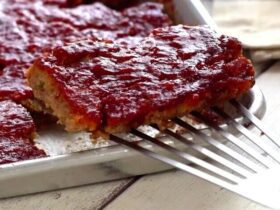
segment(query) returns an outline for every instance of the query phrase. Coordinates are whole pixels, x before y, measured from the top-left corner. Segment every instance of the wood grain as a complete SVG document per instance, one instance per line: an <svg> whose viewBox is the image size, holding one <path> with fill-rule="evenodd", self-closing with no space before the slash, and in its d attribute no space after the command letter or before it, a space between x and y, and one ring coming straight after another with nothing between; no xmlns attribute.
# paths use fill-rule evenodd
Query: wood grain
<svg viewBox="0 0 280 210"><path fill-rule="evenodd" d="M117 195L127 187L133 179L125 179L127 180L116 181L98 184L85 186L63 190L56 191L24 196L7 199L0 200L0 209L3 210L96 210L103 209L104 203L107 203L113 196Z"/></svg>

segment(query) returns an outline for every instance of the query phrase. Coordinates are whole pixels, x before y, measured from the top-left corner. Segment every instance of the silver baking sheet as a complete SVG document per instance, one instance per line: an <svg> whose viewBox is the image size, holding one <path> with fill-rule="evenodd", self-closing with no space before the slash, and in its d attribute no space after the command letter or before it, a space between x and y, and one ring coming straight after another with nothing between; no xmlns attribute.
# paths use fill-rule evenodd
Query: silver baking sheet
<svg viewBox="0 0 280 210"><path fill-rule="evenodd" d="M170 169L170 167L162 163L144 156L136 152L111 142L102 140L97 143L93 143L88 133L83 132L72 134L63 131L63 128L57 125L50 125L38 131L38 136L35 140L38 147L42 148L48 153L49 157L33 160L24 161L0 166L0 198L10 197L20 195L64 188L119 179L132 176L158 172ZM199 0L174 0L175 8L175 15L178 23L184 23L190 25L197 25L206 24L213 28L217 27ZM260 118L265 114L265 100L259 88L256 86L240 99L242 103L248 107L250 111ZM182 149L182 145L160 134L147 125L140 128L146 133L152 136L156 136L165 142L178 148ZM131 141L141 140L127 134L123 134L127 140L128 137ZM157 150L152 145L142 142L141 144L150 149ZM199 142L199 140L185 134L194 141ZM200 127L203 131L208 132L207 127ZM242 118L236 115L240 122L244 123Z"/></svg>

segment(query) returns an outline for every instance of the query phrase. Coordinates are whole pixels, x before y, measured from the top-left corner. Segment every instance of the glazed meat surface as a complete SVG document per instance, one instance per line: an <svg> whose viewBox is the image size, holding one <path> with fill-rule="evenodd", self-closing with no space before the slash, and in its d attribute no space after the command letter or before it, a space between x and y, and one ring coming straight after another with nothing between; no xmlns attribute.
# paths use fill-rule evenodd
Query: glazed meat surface
<svg viewBox="0 0 280 210"><path fill-rule="evenodd" d="M206 106L222 103L226 100L237 97L253 86L254 82L254 71L250 61L242 55L242 50L240 42L234 38L217 34L207 27L191 27L179 25L153 30L151 34L136 46L123 45L101 41L86 41L73 43L65 46L55 48L51 54L35 61L28 74L29 83L33 89L36 98L43 101L53 112L66 127L67 131L76 131L83 130L116 133L126 131L141 124L152 123L159 123L164 119L185 114L190 111L198 110Z"/></svg>
<svg viewBox="0 0 280 210"><path fill-rule="evenodd" d="M35 130L35 126L33 121L30 115L25 108L11 101L2 101L0 104L0 164L15 162L22 160L32 159L46 156L45 152L35 147L32 138L34 134Z"/></svg>
<svg viewBox="0 0 280 210"><path fill-rule="evenodd" d="M64 6L74 6L84 4L88 4L94 2L101 2L106 5L110 7L110 8L121 9L141 3L142 2L144 2L140 0L43 0L46 2L50 4L56 4ZM173 0L149 0L152 2L156 2L161 3L170 8L171 7L173 7Z"/></svg>
<svg viewBox="0 0 280 210"><path fill-rule="evenodd" d="M105 39L118 40L121 42L138 42L141 37L148 35L152 29L169 25L170 21L167 15L163 14L161 4L151 3L144 3L136 7L129 8L121 12L114 11L99 3L84 5L72 8L64 8L58 7L66 1L60 0L30 0L26 1L18 0L1 0L0 13L0 100L11 99L15 101L21 101L32 98L32 90L26 83L25 72L36 58L41 56L55 46L63 45L65 43L87 38L94 39L97 37Z"/></svg>

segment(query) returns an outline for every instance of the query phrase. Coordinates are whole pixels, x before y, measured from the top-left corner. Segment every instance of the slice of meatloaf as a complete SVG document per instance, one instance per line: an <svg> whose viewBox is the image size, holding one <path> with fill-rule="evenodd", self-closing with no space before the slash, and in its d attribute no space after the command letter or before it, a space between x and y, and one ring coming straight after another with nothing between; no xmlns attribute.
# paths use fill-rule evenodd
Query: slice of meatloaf
<svg viewBox="0 0 280 210"><path fill-rule="evenodd" d="M45 152L37 148L34 144L32 140L34 136L35 126L33 121L30 115L25 108L11 101L1 101L0 104L0 164L15 162L22 160L32 159L46 156Z"/></svg>
<svg viewBox="0 0 280 210"><path fill-rule="evenodd" d="M251 62L242 55L242 48L240 42L234 38L218 34L205 26L193 27L179 25L153 30L149 36L136 46L123 45L98 41L88 41L78 42L55 48L51 54L35 61L28 74L29 83L33 90L36 98L44 102L46 106L51 109L68 131L77 131L86 130L94 132L99 131L110 133L115 133L127 131L142 124L157 123L174 116L181 116L191 111L215 104L219 104L229 99L237 97L252 87L254 83L254 71Z"/></svg>

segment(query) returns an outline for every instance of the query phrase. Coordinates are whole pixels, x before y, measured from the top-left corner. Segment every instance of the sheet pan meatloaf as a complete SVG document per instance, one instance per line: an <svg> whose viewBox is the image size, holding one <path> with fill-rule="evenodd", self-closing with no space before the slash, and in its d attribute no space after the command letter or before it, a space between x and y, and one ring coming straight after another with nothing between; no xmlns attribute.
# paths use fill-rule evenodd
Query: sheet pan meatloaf
<svg viewBox="0 0 280 210"><path fill-rule="evenodd" d="M29 83L33 90L36 98L44 102L47 107L51 109L68 131L78 131L85 130L97 133L115 133L127 131L142 124L156 123L160 124L164 120L176 116L180 116L194 110L199 110L203 107L222 103L229 99L238 97L254 85L254 72L251 62L242 55L242 48L240 42L234 38L218 34L207 27L202 26L192 27L179 25L152 30L150 35L136 45L124 45L117 43L102 41L94 41L90 40L78 42L55 48L49 55L36 60L33 66L29 69L28 76Z"/></svg>
<svg viewBox="0 0 280 210"><path fill-rule="evenodd" d="M32 139L35 133L35 126L33 121L30 115L27 110L23 107L11 101L1 101L0 104L0 164L15 162L22 160L32 159L46 156L45 151L41 150L34 146Z"/></svg>
<svg viewBox="0 0 280 210"><path fill-rule="evenodd" d="M1 0L0 11L0 100L10 99L21 103L33 97L32 91L26 82L25 73L35 59L41 56L55 46L62 45L66 42L70 42L86 38L93 39L97 38L116 40L120 40L120 42L136 42L143 37L148 35L153 28L168 26L171 22L167 15L162 12L163 5L155 3L143 3L138 6L126 9L120 12L111 9L100 3L97 3L70 8L60 8L58 5L63 2L59 0Z"/></svg>
<svg viewBox="0 0 280 210"><path fill-rule="evenodd" d="M17 103L22 103L30 109L42 110L41 104L33 103L35 102L31 88L27 84L25 73L35 59L42 56L50 51L54 46L59 46L65 43L87 38L94 40L100 38L107 40L116 40L123 44L132 44L137 42L147 35L154 28L167 26L171 24L169 17L163 13L163 5L155 3L144 3L137 6L120 11L116 11L109 8L100 3L77 6L72 8L67 0L1 0L0 7L0 164L46 156L45 152L37 148L32 140L35 134L35 125L28 111ZM43 115L39 113L35 115L40 117ZM43 120L39 119L39 126ZM38 120L36 125L38 128Z"/></svg>

